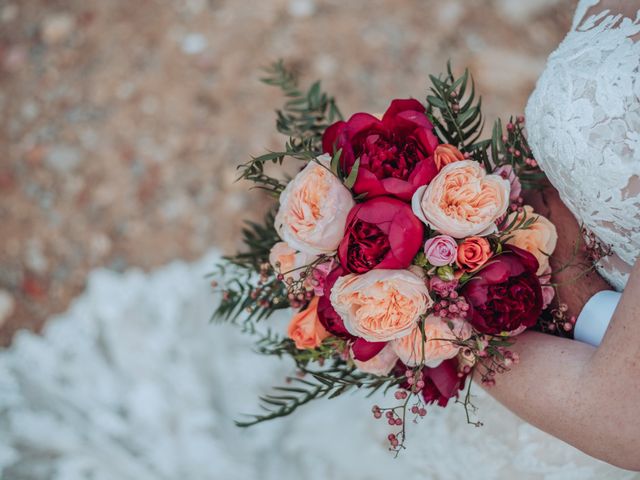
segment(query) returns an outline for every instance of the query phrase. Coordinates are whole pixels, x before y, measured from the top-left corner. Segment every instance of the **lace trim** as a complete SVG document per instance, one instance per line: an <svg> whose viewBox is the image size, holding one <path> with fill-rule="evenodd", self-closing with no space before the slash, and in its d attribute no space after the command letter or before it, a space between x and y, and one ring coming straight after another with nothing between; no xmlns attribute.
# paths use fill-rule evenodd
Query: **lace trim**
<svg viewBox="0 0 640 480"><path fill-rule="evenodd" d="M640 32L640 15L634 20L621 14L609 14L609 9L584 18L589 9L600 2L592 0L582 0L578 6L574 20L574 28L550 57L526 108L530 142L535 156L564 200L580 222L597 235L602 242L611 246L615 256L602 260L598 266L603 275L618 289L624 288L631 268L640 252L640 83L638 76L640 61L640 45L631 39Z"/></svg>

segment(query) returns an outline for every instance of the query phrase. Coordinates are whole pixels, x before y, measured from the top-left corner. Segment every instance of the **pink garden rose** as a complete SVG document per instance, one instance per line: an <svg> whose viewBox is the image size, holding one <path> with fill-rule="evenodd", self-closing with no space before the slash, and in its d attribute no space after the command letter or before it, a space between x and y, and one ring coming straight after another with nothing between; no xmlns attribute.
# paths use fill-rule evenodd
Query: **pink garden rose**
<svg viewBox="0 0 640 480"><path fill-rule="evenodd" d="M509 203L509 182L498 175L488 175L481 164L472 160L462 160L446 165L430 183L419 188L412 197L412 208L417 217L433 229L458 239L476 235L484 236L496 231L495 221L506 213Z"/></svg>
<svg viewBox="0 0 640 480"><path fill-rule="evenodd" d="M452 264L456 260L458 247L456 241L451 237L447 235L438 235L438 236L431 238L425 242L424 251L426 258L431 265L439 267Z"/></svg>
<svg viewBox="0 0 640 480"><path fill-rule="evenodd" d="M323 155L315 161L311 161L286 187L280 196L280 205L275 220L275 227L281 239L294 249L312 255L334 253L343 237L348 212L355 204L350 191L326 168L330 162L328 155Z"/></svg>
<svg viewBox="0 0 640 480"><path fill-rule="evenodd" d="M337 262L333 257L331 259L325 262L318 264L314 269L311 276L311 283L314 290L314 295L318 297L323 296L324 294L327 278L332 270L335 268Z"/></svg>

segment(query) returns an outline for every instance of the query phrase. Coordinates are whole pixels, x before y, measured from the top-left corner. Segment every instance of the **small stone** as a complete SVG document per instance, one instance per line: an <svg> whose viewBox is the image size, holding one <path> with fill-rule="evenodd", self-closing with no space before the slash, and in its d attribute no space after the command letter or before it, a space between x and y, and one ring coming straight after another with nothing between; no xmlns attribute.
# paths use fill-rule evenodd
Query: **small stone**
<svg viewBox="0 0 640 480"><path fill-rule="evenodd" d="M44 252L42 241L37 238L33 238L27 241L26 249L25 264L30 270L39 274L45 273L48 267L48 262Z"/></svg>
<svg viewBox="0 0 640 480"><path fill-rule="evenodd" d="M11 72L16 72L22 69L26 63L27 59L27 48L22 45L16 45L9 48L2 59L2 66L6 71Z"/></svg>
<svg viewBox="0 0 640 480"><path fill-rule="evenodd" d="M0 20L4 23L8 23L16 19L19 11L18 6L14 4L8 4L1 8L0 15Z"/></svg>
<svg viewBox="0 0 640 480"><path fill-rule="evenodd" d="M35 102L31 100L27 100L21 107L21 114L24 119L28 121L34 120L39 114L39 110L38 106Z"/></svg>
<svg viewBox="0 0 640 480"><path fill-rule="evenodd" d="M144 114L149 115L154 115L158 112L159 104L158 99L153 96L145 96L142 100L141 105L141 109Z"/></svg>
<svg viewBox="0 0 640 480"><path fill-rule="evenodd" d="M90 254L93 260L100 260L107 256L110 252L112 247L112 243L109 237L103 233L99 233L93 235L90 242Z"/></svg>
<svg viewBox="0 0 640 480"><path fill-rule="evenodd" d="M79 151L75 148L63 145L55 145L48 153L45 158L46 165L60 173L67 173L73 170L81 163L82 159Z"/></svg>
<svg viewBox="0 0 640 480"><path fill-rule="evenodd" d="M74 24L74 20L71 15L64 13L60 13L49 16L45 19L41 27L41 36L44 43L50 45L58 44L63 42L68 39L73 29Z"/></svg>
<svg viewBox="0 0 640 480"><path fill-rule="evenodd" d="M298 18L311 17L315 12L316 8L315 4L313 0L291 0L288 5L288 13L292 16Z"/></svg>
<svg viewBox="0 0 640 480"><path fill-rule="evenodd" d="M447 2L444 2L441 8L437 11L438 24L446 28L452 28L456 26L460 20L464 13L465 7L456 1L451 1Z"/></svg>
<svg viewBox="0 0 640 480"><path fill-rule="evenodd" d="M7 291L2 289L0 292L0 326L2 326L11 315L15 308L15 301L12 295Z"/></svg>
<svg viewBox="0 0 640 480"><path fill-rule="evenodd" d="M511 0L499 0L498 5L498 10L511 21L517 23L525 23L531 21L533 17L555 6L561 2L561 0L538 0L534 2L515 2Z"/></svg>
<svg viewBox="0 0 640 480"><path fill-rule="evenodd" d="M197 33L192 33L187 35L183 38L181 43L181 47L184 53L188 55L196 55L203 52L208 46L208 42L205 36L201 34Z"/></svg>
<svg viewBox="0 0 640 480"><path fill-rule="evenodd" d="M336 72L338 68L338 64L335 58L326 54L318 55L314 62L314 66L319 75L323 77L327 77L332 75Z"/></svg>

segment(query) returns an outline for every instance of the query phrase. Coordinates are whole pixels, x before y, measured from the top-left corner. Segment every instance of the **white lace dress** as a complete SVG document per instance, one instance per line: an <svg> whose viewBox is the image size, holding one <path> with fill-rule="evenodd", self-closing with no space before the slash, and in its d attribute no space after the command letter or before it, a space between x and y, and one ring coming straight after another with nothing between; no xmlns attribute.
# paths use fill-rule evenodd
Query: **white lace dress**
<svg viewBox="0 0 640 480"><path fill-rule="evenodd" d="M282 382L292 367L287 362L253 355L249 340L232 328L207 323L215 302L203 277L217 258L215 252L194 264L175 263L147 275L135 270L122 274L101 270L91 273L87 290L64 315L51 319L42 336L21 332L10 349L0 353L0 477L4 480L300 480L371 480L395 478L406 480L506 479L535 480L636 479L640 476L604 464L523 422L476 388L482 429L466 425L462 408L432 408L420 425L410 427L409 450L396 460L385 450L387 427L370 416L370 406L385 400L352 395L316 403L285 419L246 430L237 429L232 421L244 412L255 412L257 395ZM624 192L635 170L631 160L638 151L621 122L633 125L628 88L610 89L617 82L636 88L627 51L636 45L626 40L638 29L628 20L617 31L605 29L599 36L586 27L592 20L585 21L585 30L573 31L554 53L528 108L530 130L536 153L576 213L589 218L591 228L603 236L614 227L637 243L638 224L623 210L636 205ZM623 257L626 244L612 232L608 237ZM576 168L577 191L573 191L565 171ZM274 322L284 328L285 318ZM605 160L613 168L603 170Z"/></svg>
<svg viewBox="0 0 640 480"><path fill-rule="evenodd" d="M599 266L601 272L617 290L623 290L631 269L640 253L640 72L640 44L635 37L640 33L640 17L630 18L605 10L598 13L598 0L581 0L578 6L571 31L551 56L526 109L529 138L535 156L564 201L580 221L604 243L610 245L615 255L604 259Z"/></svg>

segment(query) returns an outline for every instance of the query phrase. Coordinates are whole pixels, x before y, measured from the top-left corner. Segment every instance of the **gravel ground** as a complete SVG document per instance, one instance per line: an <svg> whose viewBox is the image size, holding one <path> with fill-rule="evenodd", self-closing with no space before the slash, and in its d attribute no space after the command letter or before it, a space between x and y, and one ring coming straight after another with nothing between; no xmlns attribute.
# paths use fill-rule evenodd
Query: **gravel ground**
<svg viewBox="0 0 640 480"><path fill-rule="evenodd" d="M241 218L258 218L267 207L263 197L234 182L236 165L267 148L279 148L284 140L274 133L272 112L282 98L257 81L261 68L279 57L297 68L306 82L321 77L327 90L335 94L345 115L358 110L383 111L391 97L424 97L428 73L439 73L449 58L458 69L468 65L476 77L489 119L521 112L547 57L568 29L575 2L570 0L421 0L135 0L0 0L0 237L0 343L6 346L17 328L39 329L47 317L66 308L70 300L83 289L88 271L100 265L120 271L132 265L148 269L175 258L196 259L214 244L228 251L236 247Z"/></svg>

